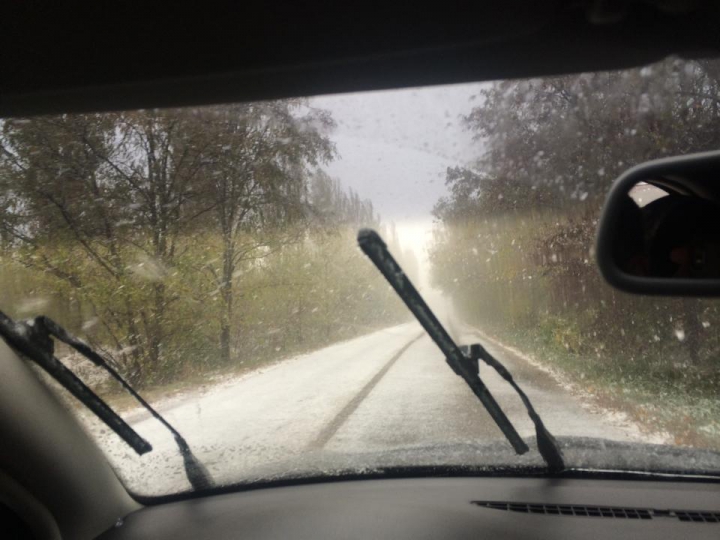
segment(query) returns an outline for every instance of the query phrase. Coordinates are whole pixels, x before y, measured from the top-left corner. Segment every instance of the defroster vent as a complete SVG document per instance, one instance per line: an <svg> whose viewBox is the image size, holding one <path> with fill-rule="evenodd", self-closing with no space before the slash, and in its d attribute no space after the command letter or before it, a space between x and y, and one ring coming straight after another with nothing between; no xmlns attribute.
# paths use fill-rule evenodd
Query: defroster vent
<svg viewBox="0 0 720 540"><path fill-rule="evenodd" d="M485 508L531 514L605 518L643 520L666 518L676 519L685 522L720 523L720 512L711 512L680 510L670 510L605 506L583 505L574 504L564 505L491 501L470 501L475 505Z"/></svg>

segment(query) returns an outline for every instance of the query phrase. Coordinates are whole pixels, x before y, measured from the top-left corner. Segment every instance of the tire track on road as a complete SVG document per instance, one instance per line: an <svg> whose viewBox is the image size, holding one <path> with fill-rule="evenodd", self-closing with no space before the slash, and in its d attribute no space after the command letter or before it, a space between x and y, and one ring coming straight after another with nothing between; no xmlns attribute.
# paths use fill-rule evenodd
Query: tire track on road
<svg viewBox="0 0 720 540"><path fill-rule="evenodd" d="M411 340L397 351L388 361L343 408L322 430L316 438L308 447L309 450L315 450L320 449L326 445L358 407L407 349L426 334L422 331L419 335Z"/></svg>

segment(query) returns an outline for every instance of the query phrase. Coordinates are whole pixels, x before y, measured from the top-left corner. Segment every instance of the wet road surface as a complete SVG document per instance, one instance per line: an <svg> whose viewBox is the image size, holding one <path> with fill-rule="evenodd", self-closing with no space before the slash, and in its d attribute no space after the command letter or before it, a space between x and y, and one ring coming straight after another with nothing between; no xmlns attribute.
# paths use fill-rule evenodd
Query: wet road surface
<svg viewBox="0 0 720 540"><path fill-rule="evenodd" d="M380 331L287 360L259 370L158 404L159 411L183 434L215 479L237 481L270 470L288 468L306 456L381 451L427 445L482 443L503 439L500 431L463 381L450 370L435 345L415 322ZM560 386L547 374L501 346L486 342L486 347L512 372L554 435L576 435L632 441L632 434L600 415L581 408L579 400ZM153 494L187 489L181 462L171 438L155 420L130 413L128 418L138 432L152 443L155 451L139 458L108 434L102 435L131 490ZM534 435L534 429L517 394L490 368L481 364L482 379L523 437ZM454 337L465 343L479 340L479 335L469 327Z"/></svg>

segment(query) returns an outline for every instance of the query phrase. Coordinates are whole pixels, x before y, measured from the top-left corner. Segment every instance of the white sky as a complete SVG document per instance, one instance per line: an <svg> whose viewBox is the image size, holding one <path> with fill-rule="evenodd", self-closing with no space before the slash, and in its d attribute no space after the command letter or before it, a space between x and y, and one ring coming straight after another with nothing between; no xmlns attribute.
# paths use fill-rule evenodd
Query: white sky
<svg viewBox="0 0 720 540"><path fill-rule="evenodd" d="M482 87L480 83L314 97L310 104L330 111L338 125L331 135L337 146L339 158L325 168L330 175L339 179L344 186L353 188L360 196L371 200L384 223L395 222L401 242L415 251L422 267L426 266L425 243L432 223L431 210L439 198L446 193L444 182L447 167L465 164L479 156L480 146L464 128L460 116L468 114L477 102L476 96Z"/></svg>

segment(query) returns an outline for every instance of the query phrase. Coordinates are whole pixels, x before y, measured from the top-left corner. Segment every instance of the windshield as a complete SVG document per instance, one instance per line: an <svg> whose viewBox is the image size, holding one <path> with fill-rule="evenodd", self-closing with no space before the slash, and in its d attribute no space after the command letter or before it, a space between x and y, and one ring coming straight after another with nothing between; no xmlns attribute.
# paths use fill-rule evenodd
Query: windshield
<svg viewBox="0 0 720 540"><path fill-rule="evenodd" d="M627 168L653 158L720 148L720 61L668 61L626 71L326 96L194 108L69 115L0 120L0 309L19 319L45 314L90 344L180 432L217 485L406 467L464 467L487 471L544 466L535 446L519 457L485 409L357 245L357 230L373 227L458 345L480 343L511 372L562 447L569 468L720 475L720 315L717 301L639 297L620 293L603 282L594 263L593 243L601 205L612 181ZM149 497L191 490L173 435L109 377L67 346L59 345L55 353L154 447L141 457L72 398L61 397L83 422L131 493ZM536 433L516 392L494 371L481 364L480 376L523 439ZM647 204L666 193L648 188L635 194Z"/></svg>

